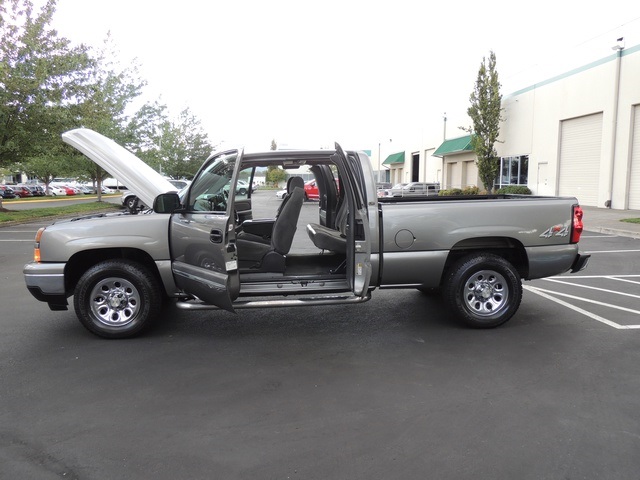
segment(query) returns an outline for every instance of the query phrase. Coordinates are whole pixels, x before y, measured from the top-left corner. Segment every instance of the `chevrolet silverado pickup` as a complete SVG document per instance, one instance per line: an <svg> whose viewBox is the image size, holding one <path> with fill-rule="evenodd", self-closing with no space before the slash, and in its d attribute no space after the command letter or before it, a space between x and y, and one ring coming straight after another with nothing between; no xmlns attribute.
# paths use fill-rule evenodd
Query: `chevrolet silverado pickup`
<svg viewBox="0 0 640 480"><path fill-rule="evenodd" d="M246 152L241 148L213 154L202 166L189 187L178 195L170 183L124 148L88 128L63 133L63 140L82 152L134 192L145 205L154 205L148 212L104 214L59 221L36 232L34 260L23 267L26 284L33 296L55 310L66 310L71 295L77 317L90 332L109 339L134 336L152 324L169 298L184 310L260 308L333 304L356 304L369 300L376 289L415 288L425 292L439 291L451 313L471 327L490 328L503 324L517 312L522 298L522 281L582 270L590 257L579 252L578 244L583 227L582 211L575 198L496 195L491 196L378 198L370 160L364 152L344 151L337 143L334 150ZM267 218L254 218L253 193L239 194L238 181L252 183L254 176L272 166L289 171L288 191L278 209ZM298 222L304 199L304 182L298 172L312 173L318 187L317 218L298 229ZM291 251L296 230L302 235L308 249Z"/></svg>

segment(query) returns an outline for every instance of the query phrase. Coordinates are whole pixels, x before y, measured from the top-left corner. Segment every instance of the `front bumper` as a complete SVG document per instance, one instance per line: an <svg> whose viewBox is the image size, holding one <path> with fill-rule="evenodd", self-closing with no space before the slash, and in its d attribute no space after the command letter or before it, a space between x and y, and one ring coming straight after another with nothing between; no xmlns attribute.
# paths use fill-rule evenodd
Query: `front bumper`
<svg viewBox="0 0 640 480"><path fill-rule="evenodd" d="M65 288L64 273L65 263L42 263L32 262L25 265L23 270L26 286L30 293L38 300L48 303L51 310L66 310L68 307L67 297Z"/></svg>

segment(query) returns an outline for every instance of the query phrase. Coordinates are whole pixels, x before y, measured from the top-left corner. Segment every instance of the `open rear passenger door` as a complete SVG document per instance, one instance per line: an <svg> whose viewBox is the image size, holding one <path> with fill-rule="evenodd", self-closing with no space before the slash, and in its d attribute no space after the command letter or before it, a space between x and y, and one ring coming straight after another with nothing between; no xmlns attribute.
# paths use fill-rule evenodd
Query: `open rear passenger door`
<svg viewBox="0 0 640 480"><path fill-rule="evenodd" d="M368 293L372 270L370 258L371 254L371 242L365 190L363 180L363 174L360 166L355 159L347 155L338 143L335 143L336 154L332 156L332 161L337 165L340 176L340 188L344 190L345 200L348 204L348 219L346 233L347 238L346 263L347 280L355 296L365 297Z"/></svg>

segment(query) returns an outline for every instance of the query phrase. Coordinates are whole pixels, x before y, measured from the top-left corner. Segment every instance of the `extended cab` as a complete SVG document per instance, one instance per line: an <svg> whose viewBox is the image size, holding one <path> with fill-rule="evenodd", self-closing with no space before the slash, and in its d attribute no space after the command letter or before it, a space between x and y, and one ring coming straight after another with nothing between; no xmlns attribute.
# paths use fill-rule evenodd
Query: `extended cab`
<svg viewBox="0 0 640 480"><path fill-rule="evenodd" d="M375 288L416 288L426 292L439 289L449 310L472 327L495 327L507 321L518 310L522 295L522 281L584 269L589 256L579 253L578 244L582 230L582 212L575 198L512 196L378 198L370 160L363 152L344 152L337 143L335 150L246 153L239 149L214 154L202 166L189 187L179 195L171 191L173 186L123 147L91 130L79 129L64 133L63 140L79 149L136 193L143 203L154 206L148 213L99 215L58 222L37 232L34 261L24 266L24 275L29 292L54 310L67 309L70 295L80 322L94 334L115 339L135 335L154 322L166 297L175 299L180 309L235 309L332 304L356 304L368 300ZM279 210L269 218L254 218L253 194L239 195L238 181L249 181L271 165L293 172L303 165L313 173L319 192L317 207L317 217L306 225L306 250L291 252L304 197L303 180L289 182L290 188Z"/></svg>

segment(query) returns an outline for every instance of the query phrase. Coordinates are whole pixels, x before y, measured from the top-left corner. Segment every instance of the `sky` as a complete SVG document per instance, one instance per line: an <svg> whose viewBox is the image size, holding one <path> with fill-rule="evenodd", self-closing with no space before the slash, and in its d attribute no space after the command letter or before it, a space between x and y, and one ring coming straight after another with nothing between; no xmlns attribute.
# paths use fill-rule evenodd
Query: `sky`
<svg viewBox="0 0 640 480"><path fill-rule="evenodd" d="M503 95L613 54L612 48L618 37L624 37L626 48L640 44L640 5L639 1L593 2L566 0L527 2L487 0L426 2L419 0L368 1L348 0L315 2L279 0L183 0L179 2L148 0L59 0L52 26L75 44L83 43L99 47L109 31L124 65L136 60L147 83L144 100L161 100L175 115L186 106L199 118L212 143L258 150L268 150L273 138L281 146L293 148L330 148L335 140L345 148L381 150L383 155L443 140L446 111L446 138L456 138L466 133L458 128L471 126L466 111L481 62L494 50Z"/></svg>

